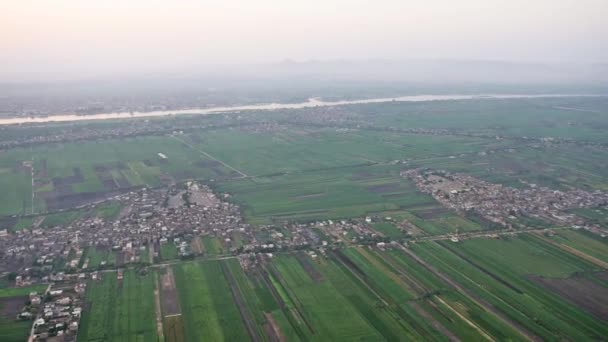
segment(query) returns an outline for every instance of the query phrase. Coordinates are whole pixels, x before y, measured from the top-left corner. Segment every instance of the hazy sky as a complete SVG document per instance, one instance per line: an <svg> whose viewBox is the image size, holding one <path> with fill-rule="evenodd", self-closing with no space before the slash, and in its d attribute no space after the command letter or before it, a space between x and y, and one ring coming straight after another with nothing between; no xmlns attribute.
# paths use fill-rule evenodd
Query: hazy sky
<svg viewBox="0 0 608 342"><path fill-rule="evenodd" d="M73 75L157 71L203 67L210 64L267 63L290 59L404 59L429 58L569 62L608 62L608 0L368 0L283 0L199 1L177 0L172 1L138 0L0 0L0 74L27 72L59 72Z"/></svg>

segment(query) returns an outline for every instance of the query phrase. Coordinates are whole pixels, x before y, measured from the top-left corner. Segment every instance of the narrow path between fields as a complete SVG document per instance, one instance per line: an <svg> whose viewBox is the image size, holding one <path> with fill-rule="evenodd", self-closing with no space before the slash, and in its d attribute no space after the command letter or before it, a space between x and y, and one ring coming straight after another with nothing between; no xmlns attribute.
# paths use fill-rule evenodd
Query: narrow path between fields
<svg viewBox="0 0 608 342"><path fill-rule="evenodd" d="M541 341L541 339L533 333L529 331L518 323L512 320L488 302L461 286L447 275L437 269L419 257L412 251L404 246L400 245L400 247L408 256L412 257L415 261L456 290L466 296L472 301L477 304L488 312L492 313L515 331L519 332L522 336L531 341Z"/></svg>

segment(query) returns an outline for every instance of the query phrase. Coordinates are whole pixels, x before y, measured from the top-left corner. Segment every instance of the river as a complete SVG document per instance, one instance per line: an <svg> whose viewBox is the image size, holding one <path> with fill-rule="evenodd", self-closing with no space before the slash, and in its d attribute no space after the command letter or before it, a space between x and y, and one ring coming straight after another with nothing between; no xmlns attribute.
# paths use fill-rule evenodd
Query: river
<svg viewBox="0 0 608 342"><path fill-rule="evenodd" d="M312 98L306 102L298 103L277 103L234 106L201 108L161 111L141 112L119 112L92 114L88 115L66 114L51 115L44 117L24 117L0 118L0 125L24 124L29 123L66 122L92 120L101 120L131 118L139 118L154 117L176 115L203 115L254 110L300 109L305 108L333 106L356 104L385 103L383 102L414 102L460 100L483 99L504 99L537 98L582 97L588 97L607 96L605 95L575 94L479 94L475 95L413 95L390 98L381 98L354 100L348 100L328 102Z"/></svg>

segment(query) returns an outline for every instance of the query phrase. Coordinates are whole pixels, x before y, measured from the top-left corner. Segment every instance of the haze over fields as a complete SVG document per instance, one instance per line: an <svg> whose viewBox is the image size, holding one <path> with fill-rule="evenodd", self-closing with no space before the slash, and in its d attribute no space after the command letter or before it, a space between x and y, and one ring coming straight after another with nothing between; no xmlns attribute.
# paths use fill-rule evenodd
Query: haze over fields
<svg viewBox="0 0 608 342"><path fill-rule="evenodd" d="M0 342L93 342L116 341L166 342L449 341L604 341L608 335L608 43L608 0L239 0L21 0L0 2Z"/></svg>
<svg viewBox="0 0 608 342"><path fill-rule="evenodd" d="M114 0L97 2L73 0L43 1L4 1L0 18L0 73L4 81L74 79L179 72L188 74L230 69L234 66L251 71L272 72L312 70L341 74L346 71L393 78L397 75L411 81L432 79L451 69L464 69L448 76L448 80L475 81L481 79L498 81L512 70L523 80L555 80L557 76L574 76L576 80L597 78L596 67L605 75L608 56L608 2L601 0L538 0L534 1L468 0L454 2L441 0L419 1L314 0L303 2L270 0L250 1L120 1ZM363 68L360 61L409 61L406 73L389 73L395 66L387 62L376 62ZM338 61L332 63L267 66L284 60L305 61ZM420 68L420 60L457 60L438 67L433 63ZM518 62L523 64L462 63L469 60ZM530 69L540 69L525 77ZM342 64L342 60L358 62ZM469 77L470 70L478 71ZM499 75L493 70L504 70Z"/></svg>

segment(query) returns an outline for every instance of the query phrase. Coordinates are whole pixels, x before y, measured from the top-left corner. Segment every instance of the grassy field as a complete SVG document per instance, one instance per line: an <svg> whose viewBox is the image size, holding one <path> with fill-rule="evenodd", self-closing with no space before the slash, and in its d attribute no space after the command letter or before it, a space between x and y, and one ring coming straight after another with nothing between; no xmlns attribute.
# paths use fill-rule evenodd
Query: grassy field
<svg viewBox="0 0 608 342"><path fill-rule="evenodd" d="M87 289L86 300L88 308L82 316L78 337L79 341L157 341L154 305L154 274L139 275L134 271L125 271L123 280L117 280L116 273L104 273L101 281L90 281Z"/></svg>

